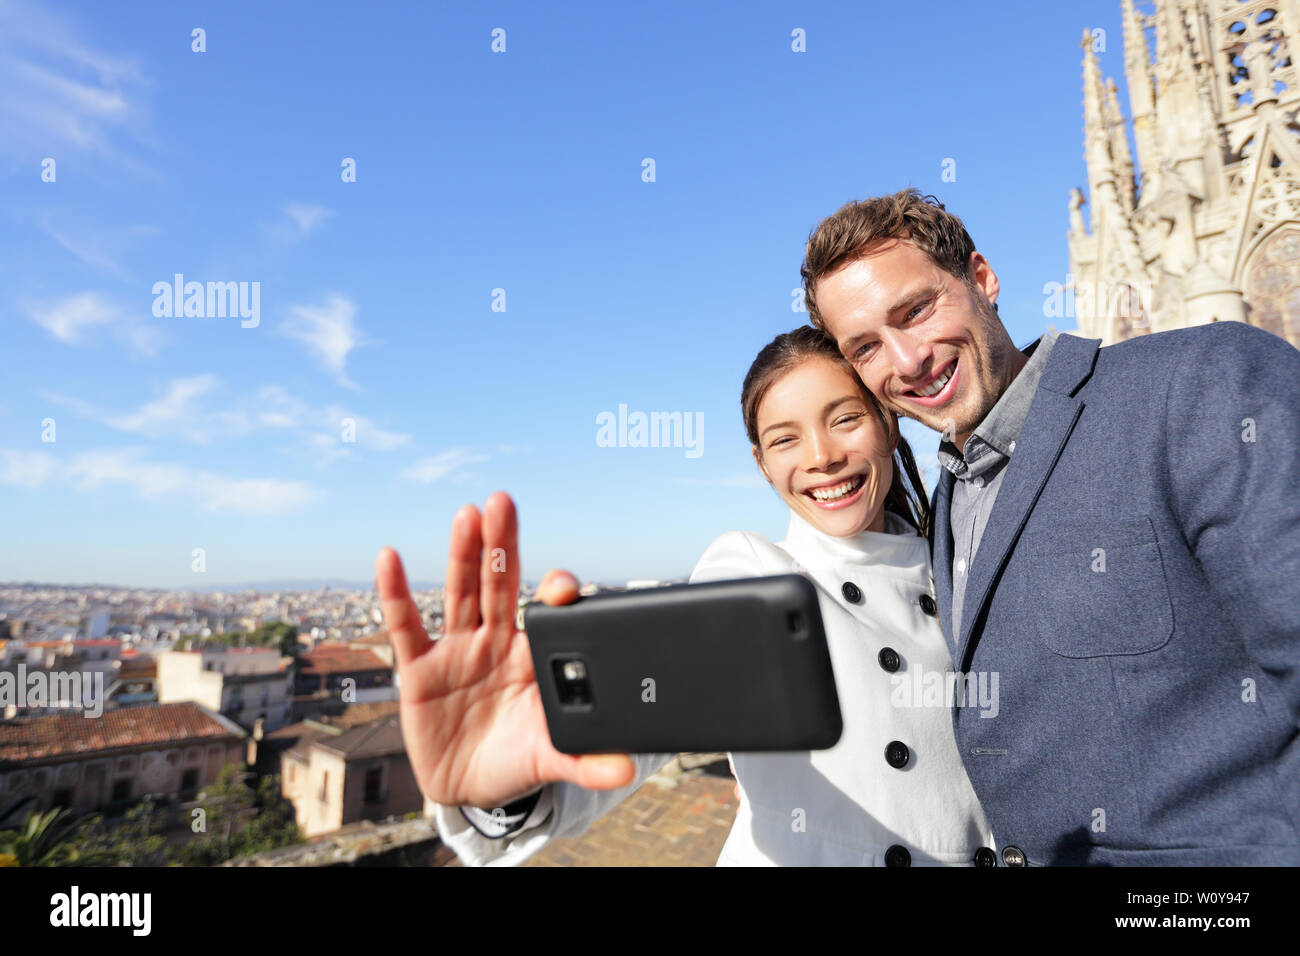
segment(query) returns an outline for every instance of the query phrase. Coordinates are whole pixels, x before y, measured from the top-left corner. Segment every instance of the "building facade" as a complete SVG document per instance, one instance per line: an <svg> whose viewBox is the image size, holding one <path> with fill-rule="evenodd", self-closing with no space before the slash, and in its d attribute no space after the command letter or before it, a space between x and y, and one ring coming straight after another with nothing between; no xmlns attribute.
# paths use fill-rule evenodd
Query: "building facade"
<svg viewBox="0 0 1300 956"><path fill-rule="evenodd" d="M290 723L292 708L292 673L285 658L275 648L228 648L218 645L200 650L164 652L157 657L157 692L160 703L195 701L229 718L248 731L260 725L266 731Z"/></svg>
<svg viewBox="0 0 1300 956"><path fill-rule="evenodd" d="M1300 345L1300 85L1290 49L1300 25L1300 0L1157 0L1149 14L1122 0L1123 52L1130 117L1123 116L1115 82L1102 76L1098 55L1106 56L1104 31L1085 31L1083 69L1087 194L1073 189L1069 205L1070 282L1080 334L1110 343L1153 332L1219 321L1245 321Z"/></svg>
<svg viewBox="0 0 1300 956"><path fill-rule="evenodd" d="M0 723L0 829L17 825L29 811L65 807L79 814L98 810L111 817L130 804L150 795L192 799L198 790L215 782L226 763L243 767L246 733L231 721L195 702L148 705L106 712L99 719L87 719L77 712L25 718Z"/></svg>
<svg viewBox="0 0 1300 956"><path fill-rule="evenodd" d="M395 713L351 728L312 721L304 721L292 746L281 753L281 793L295 805L297 823L308 837L333 831L358 820L381 820L391 816L423 812L424 801L407 756L400 728L400 717Z"/></svg>

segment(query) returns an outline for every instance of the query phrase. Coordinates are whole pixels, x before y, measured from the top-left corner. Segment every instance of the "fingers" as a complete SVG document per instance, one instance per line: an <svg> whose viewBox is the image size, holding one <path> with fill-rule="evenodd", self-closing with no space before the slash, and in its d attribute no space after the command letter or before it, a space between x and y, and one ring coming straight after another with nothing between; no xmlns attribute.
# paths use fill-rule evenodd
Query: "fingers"
<svg viewBox="0 0 1300 956"><path fill-rule="evenodd" d="M411 597L403 566L397 552L391 548L383 548L376 559L376 585L385 624L389 633L398 665L402 666L421 655L432 645L424 627L418 608Z"/></svg>
<svg viewBox="0 0 1300 956"><path fill-rule="evenodd" d="M536 600L552 606L556 606L574 603L579 598L579 583L575 576L566 570L552 569L545 574L540 582L534 596Z"/></svg>
<svg viewBox="0 0 1300 956"><path fill-rule="evenodd" d="M505 627L513 632L518 602L520 571L518 551L518 526L516 510L512 499L505 492L495 492L485 503L481 524L484 548L480 564L480 606L484 623L488 628Z"/></svg>
<svg viewBox="0 0 1300 956"><path fill-rule="evenodd" d="M482 549L481 530L481 519L477 508L467 504L456 513L451 526L448 562L444 586L445 633L477 628L479 621L479 601L480 561Z"/></svg>

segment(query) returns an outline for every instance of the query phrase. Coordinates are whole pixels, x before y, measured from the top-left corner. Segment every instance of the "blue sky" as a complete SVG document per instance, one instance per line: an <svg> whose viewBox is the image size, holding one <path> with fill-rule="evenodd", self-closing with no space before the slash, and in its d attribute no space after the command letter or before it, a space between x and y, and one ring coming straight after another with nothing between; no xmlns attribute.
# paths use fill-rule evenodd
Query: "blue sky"
<svg viewBox="0 0 1300 956"><path fill-rule="evenodd" d="M790 307L809 230L844 202L915 185L959 214L1001 278L1000 312L1018 345L1073 322L1045 318L1043 284L1065 281L1068 189L1084 185L1080 38L1085 26L1106 29L1103 69L1123 83L1119 0L929 4L819 3L308 4L0 3L0 308L6 386L0 394L0 579L185 587L285 578L370 580L378 548L399 547L414 578L442 580L450 519L460 505L505 488L519 505L525 578L562 565L591 580L685 576L713 537L735 528L782 538L789 514L752 465L739 411L740 380L770 337L807 321ZM232 317L155 316L153 287L180 272L189 281L258 283L257 325ZM597 415L626 409L689 413L703 421L699 450L598 446ZM906 431L932 475L936 437L910 422ZM806 52L791 51L795 28L806 31ZM495 28L505 30L505 52L492 52ZM205 52L193 52L193 29L204 29ZM643 159L654 159L655 182L643 182ZM193 549L203 548L205 572L193 571ZM355 160L355 182L343 181L344 160Z"/></svg>

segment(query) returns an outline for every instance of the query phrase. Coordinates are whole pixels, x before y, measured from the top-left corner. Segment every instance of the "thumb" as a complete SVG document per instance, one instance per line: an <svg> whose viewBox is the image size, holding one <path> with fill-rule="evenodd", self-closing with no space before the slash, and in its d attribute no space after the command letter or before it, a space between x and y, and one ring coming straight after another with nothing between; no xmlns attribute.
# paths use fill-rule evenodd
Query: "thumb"
<svg viewBox="0 0 1300 956"><path fill-rule="evenodd" d="M599 754L597 755L584 755L577 758L572 770L571 781L585 789L604 790L624 787L632 783L636 775L636 767L631 757L625 754Z"/></svg>
<svg viewBox="0 0 1300 956"><path fill-rule="evenodd" d="M565 605L576 602L579 596L579 584L575 576L566 570L552 569L545 574L541 580L534 595L535 599L551 606Z"/></svg>

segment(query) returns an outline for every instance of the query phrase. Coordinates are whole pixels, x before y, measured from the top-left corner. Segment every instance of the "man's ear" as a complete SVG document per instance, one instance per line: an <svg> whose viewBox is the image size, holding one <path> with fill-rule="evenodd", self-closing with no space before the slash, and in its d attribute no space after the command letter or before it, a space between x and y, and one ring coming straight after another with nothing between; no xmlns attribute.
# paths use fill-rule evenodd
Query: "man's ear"
<svg viewBox="0 0 1300 956"><path fill-rule="evenodd" d="M995 273L985 257L977 251L973 251L968 261L967 273L970 279L984 294L991 304L996 302L1000 289L1000 283Z"/></svg>

